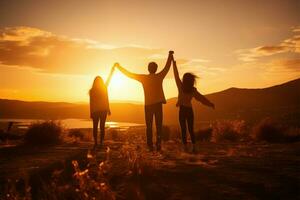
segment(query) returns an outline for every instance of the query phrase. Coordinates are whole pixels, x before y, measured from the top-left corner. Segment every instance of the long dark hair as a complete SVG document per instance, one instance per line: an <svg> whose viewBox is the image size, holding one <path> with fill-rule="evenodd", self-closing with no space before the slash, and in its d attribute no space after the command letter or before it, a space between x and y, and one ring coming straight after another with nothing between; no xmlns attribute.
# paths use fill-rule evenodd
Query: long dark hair
<svg viewBox="0 0 300 200"><path fill-rule="evenodd" d="M103 80L100 76L96 76L93 82L93 84L90 90L89 89L89 93L90 97L92 94L92 96L96 95L100 97L101 96L106 96L107 94L107 90L106 85L105 85Z"/></svg>
<svg viewBox="0 0 300 200"><path fill-rule="evenodd" d="M186 73L183 75L182 84L182 88L184 93L190 93L194 90L194 86L196 83L196 78L198 78L197 76L191 73Z"/></svg>

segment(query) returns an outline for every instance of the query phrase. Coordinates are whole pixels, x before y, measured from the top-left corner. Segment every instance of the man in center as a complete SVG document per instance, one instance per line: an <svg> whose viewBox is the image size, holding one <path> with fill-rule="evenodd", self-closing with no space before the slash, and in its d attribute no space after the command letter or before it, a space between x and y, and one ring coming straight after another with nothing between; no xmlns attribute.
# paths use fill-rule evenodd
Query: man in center
<svg viewBox="0 0 300 200"><path fill-rule="evenodd" d="M155 118L156 130L157 135L156 138L156 147L157 151L161 151L161 141L163 118L163 113L162 104L167 103L165 98L162 84L164 79L169 71L173 58L173 51L169 51L169 55L165 66L162 71L156 73L158 66L155 62L149 62L148 67L149 74L137 74L130 72L119 65L116 66L123 74L130 78L134 79L138 81L143 85L144 95L144 104L145 112L146 130L147 144L150 151L153 151L153 138L152 140L153 135L152 131L153 117Z"/></svg>

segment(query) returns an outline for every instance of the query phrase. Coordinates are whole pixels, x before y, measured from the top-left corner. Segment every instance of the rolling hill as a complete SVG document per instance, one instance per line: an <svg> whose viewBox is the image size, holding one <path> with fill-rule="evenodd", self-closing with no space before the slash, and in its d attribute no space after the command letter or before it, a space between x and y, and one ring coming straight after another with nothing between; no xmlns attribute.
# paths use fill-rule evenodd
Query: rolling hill
<svg viewBox="0 0 300 200"><path fill-rule="evenodd" d="M195 113L195 122L222 119L244 119L248 121L254 121L269 116L286 120L289 123L300 123L300 78L280 85L261 89L248 89L232 88L219 92L206 95L207 98L214 102L216 106L215 110L206 107L197 102L193 102ZM45 119L81 118L89 118L89 106L86 104L79 104L60 102L28 102L16 100L0 99L0 118L22 118ZM111 107L112 115L109 120L140 123L144 123L144 110L143 105L128 103L111 103ZM164 122L167 124L177 124L178 115L178 111L176 107L176 98L170 98L164 106Z"/></svg>
<svg viewBox="0 0 300 200"><path fill-rule="evenodd" d="M244 119L248 121L255 121L265 117L281 118L282 119L287 120L291 123L300 123L300 78L283 84L261 89L248 89L232 88L219 92L206 95L208 99L215 103L216 109L214 110L207 108L199 103L194 102L195 114L196 121L222 119ZM169 104L166 111L170 114L174 112L174 105L176 101L176 97L168 101ZM173 121L174 117L169 120Z"/></svg>

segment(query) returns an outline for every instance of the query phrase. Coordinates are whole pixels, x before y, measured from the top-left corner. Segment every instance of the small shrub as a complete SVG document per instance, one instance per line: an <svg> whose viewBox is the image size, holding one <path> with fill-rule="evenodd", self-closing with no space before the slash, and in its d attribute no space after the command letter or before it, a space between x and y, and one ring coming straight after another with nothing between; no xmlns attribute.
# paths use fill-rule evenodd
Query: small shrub
<svg viewBox="0 0 300 200"><path fill-rule="evenodd" d="M283 129L278 122L270 118L267 118L262 120L257 124L255 125L252 132L252 137L253 135L254 139L259 140L271 142L279 142L283 140L284 136L284 131Z"/></svg>
<svg viewBox="0 0 300 200"><path fill-rule="evenodd" d="M211 128L205 128L207 129L202 129L195 132L195 136L197 141L210 141L212 137L212 135L213 129Z"/></svg>
<svg viewBox="0 0 300 200"><path fill-rule="evenodd" d="M273 143L290 142L295 142L300 141L300 133L299 128L288 128L278 121L275 120L271 118L266 118L262 120L256 125L255 125L252 131L252 137L254 137L254 139L259 140L265 141Z"/></svg>
<svg viewBox="0 0 300 200"><path fill-rule="evenodd" d="M81 130L77 129L70 129L68 135L69 137L74 138L77 140L83 140L84 138L84 134Z"/></svg>
<svg viewBox="0 0 300 200"><path fill-rule="evenodd" d="M63 130L61 124L53 121L47 121L43 122L39 122L31 124L28 129L25 135L25 142L29 144L39 145L50 144L54 144L59 143L61 138L60 137Z"/></svg>
<svg viewBox="0 0 300 200"><path fill-rule="evenodd" d="M241 120L235 120L229 121L231 120L227 120L225 121L219 121L214 125L212 133L212 140L217 142L220 141L231 141L233 142L239 140L243 135L245 131L245 121Z"/></svg>

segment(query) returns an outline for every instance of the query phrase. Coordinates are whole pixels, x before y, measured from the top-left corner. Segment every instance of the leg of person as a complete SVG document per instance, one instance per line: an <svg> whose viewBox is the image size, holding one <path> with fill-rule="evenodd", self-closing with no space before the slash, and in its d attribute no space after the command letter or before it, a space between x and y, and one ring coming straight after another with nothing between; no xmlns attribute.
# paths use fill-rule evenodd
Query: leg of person
<svg viewBox="0 0 300 200"><path fill-rule="evenodd" d="M194 117L193 110L191 107L188 111L187 115L187 119L188 127L192 143L195 144L196 142L194 132Z"/></svg>
<svg viewBox="0 0 300 200"><path fill-rule="evenodd" d="M155 115L156 131L156 143L157 151L160 151L161 149L161 144L162 130L163 116L162 103L160 103L155 105Z"/></svg>
<svg viewBox="0 0 300 200"><path fill-rule="evenodd" d="M95 115L94 115L92 119L93 119L93 131L94 145L94 149L97 145L97 135L98 129L99 117Z"/></svg>
<svg viewBox="0 0 300 200"><path fill-rule="evenodd" d="M153 149L153 145L152 136L153 138L152 131L153 114L153 112L151 106L152 105L146 105L145 108L145 114L146 128L146 132L147 144L150 151L154 150Z"/></svg>
<svg viewBox="0 0 300 200"><path fill-rule="evenodd" d="M190 108L187 113L187 119L188 127L192 143L193 147L193 152L195 152L196 151L195 147L196 139L195 141L194 126L194 117L193 110L194 109Z"/></svg>
<svg viewBox="0 0 300 200"><path fill-rule="evenodd" d="M104 141L105 133L105 125L107 114L107 112L105 111L103 112L101 112L100 117L100 145L102 146Z"/></svg>
<svg viewBox="0 0 300 200"><path fill-rule="evenodd" d="M182 142L185 146L187 142L186 135L186 122L185 111L183 107L181 106L179 110L179 121L181 129L182 141Z"/></svg>

